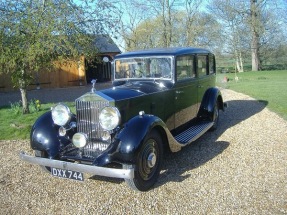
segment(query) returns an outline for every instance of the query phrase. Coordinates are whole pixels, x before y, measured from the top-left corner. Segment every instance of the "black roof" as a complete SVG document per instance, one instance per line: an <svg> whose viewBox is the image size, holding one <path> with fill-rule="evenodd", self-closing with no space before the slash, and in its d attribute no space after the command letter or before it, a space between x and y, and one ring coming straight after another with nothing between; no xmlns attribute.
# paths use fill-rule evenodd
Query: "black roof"
<svg viewBox="0 0 287 215"><path fill-rule="evenodd" d="M107 35L94 35L95 39L94 38L93 45L98 48L99 53L121 53L120 49L118 47L111 38Z"/></svg>
<svg viewBox="0 0 287 215"><path fill-rule="evenodd" d="M195 54L202 54L211 53L209 50L201 48L187 47L175 47L173 48L158 48L142 50L128 52L121 54L117 55L116 58L130 57L139 56L158 55L173 55L178 56L176 55Z"/></svg>

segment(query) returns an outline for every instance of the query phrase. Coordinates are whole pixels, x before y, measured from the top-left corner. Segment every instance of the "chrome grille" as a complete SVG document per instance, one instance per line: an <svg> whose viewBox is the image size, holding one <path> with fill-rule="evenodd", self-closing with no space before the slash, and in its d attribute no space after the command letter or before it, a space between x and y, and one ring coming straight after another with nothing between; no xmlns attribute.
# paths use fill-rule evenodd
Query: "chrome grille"
<svg viewBox="0 0 287 215"><path fill-rule="evenodd" d="M99 115L102 108L109 105L109 102L103 99L99 99L95 101L82 101L81 98L77 100L76 101L77 124L77 131L86 134L88 139L88 143L85 147L81 149L81 153L83 157L93 158L106 149L110 143L111 142L105 142L101 140L102 133L104 132L99 123Z"/></svg>

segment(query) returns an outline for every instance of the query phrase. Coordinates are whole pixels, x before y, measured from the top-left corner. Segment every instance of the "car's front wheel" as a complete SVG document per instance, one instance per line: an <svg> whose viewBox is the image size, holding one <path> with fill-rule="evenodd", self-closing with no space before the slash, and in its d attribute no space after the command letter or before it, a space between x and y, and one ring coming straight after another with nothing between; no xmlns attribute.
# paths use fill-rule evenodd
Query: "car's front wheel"
<svg viewBox="0 0 287 215"><path fill-rule="evenodd" d="M154 129L146 137L138 153L137 152L136 162L134 166L135 170L133 179L125 179L126 182L132 189L140 191L146 191L150 189L156 182L158 178L160 173L163 156L163 149L161 136ZM129 165L124 165L123 168L129 168Z"/></svg>
<svg viewBox="0 0 287 215"><path fill-rule="evenodd" d="M38 157L47 158L47 154L43 151L41 151L35 150L35 156ZM50 173L51 172L51 168L49 167L44 166L40 165L40 168L45 172Z"/></svg>

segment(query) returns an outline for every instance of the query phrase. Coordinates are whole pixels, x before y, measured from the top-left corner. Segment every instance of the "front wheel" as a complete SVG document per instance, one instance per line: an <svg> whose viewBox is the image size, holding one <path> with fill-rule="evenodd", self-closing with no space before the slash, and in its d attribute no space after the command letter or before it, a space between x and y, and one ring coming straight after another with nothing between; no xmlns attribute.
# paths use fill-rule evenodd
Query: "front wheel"
<svg viewBox="0 0 287 215"><path fill-rule="evenodd" d="M38 157L47 158L47 154L43 151L41 151L35 150L35 156ZM48 167L40 165L40 168L45 172L50 173L51 171L51 167Z"/></svg>
<svg viewBox="0 0 287 215"><path fill-rule="evenodd" d="M146 137L138 153L137 154L135 166L134 165L135 170L133 179L125 179L126 182L132 189L140 191L146 191L150 189L156 182L158 178L160 173L163 156L163 149L161 136L155 131L151 131ZM129 168L129 165L124 165L123 168Z"/></svg>

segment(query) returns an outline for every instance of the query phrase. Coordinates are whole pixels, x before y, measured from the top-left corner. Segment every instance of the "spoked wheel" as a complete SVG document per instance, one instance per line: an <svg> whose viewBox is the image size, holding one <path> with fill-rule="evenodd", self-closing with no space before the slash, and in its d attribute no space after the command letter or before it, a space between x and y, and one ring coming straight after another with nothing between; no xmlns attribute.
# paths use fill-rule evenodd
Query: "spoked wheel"
<svg viewBox="0 0 287 215"><path fill-rule="evenodd" d="M134 178L132 179L125 179L126 183L133 189L141 191L146 191L150 189L156 182L158 178L160 172L163 154L162 140L160 136L156 131L153 131L145 138L144 142L139 151L136 158ZM129 168L129 165L124 165L124 168Z"/></svg>
<svg viewBox="0 0 287 215"><path fill-rule="evenodd" d="M217 101L216 103L213 110L212 119L211 119L214 124L210 129L212 131L216 130L218 126L219 114L219 106Z"/></svg>

